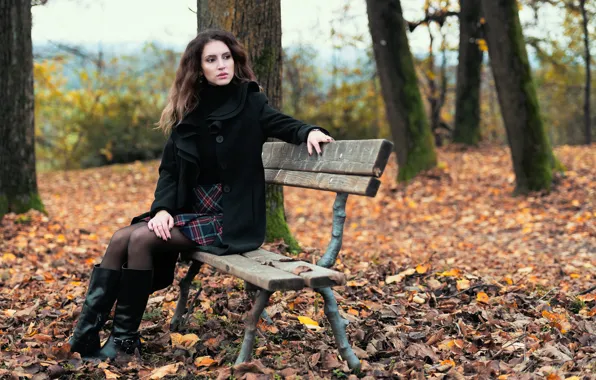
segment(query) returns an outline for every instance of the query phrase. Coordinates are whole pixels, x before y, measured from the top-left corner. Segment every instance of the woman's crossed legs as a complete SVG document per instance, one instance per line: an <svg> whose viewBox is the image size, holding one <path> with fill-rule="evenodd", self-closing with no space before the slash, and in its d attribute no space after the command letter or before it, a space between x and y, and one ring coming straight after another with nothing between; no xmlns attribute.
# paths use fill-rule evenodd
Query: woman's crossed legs
<svg viewBox="0 0 596 380"><path fill-rule="evenodd" d="M110 241L100 266L107 269L120 270L123 264L127 261L127 268L141 270L153 269L153 255L155 252L174 251L178 250L182 251L191 249L196 246L195 242L189 239L176 227L172 228L171 232L171 239L165 241L157 237L153 231L149 230L146 222L141 222L122 228L115 232Z"/></svg>

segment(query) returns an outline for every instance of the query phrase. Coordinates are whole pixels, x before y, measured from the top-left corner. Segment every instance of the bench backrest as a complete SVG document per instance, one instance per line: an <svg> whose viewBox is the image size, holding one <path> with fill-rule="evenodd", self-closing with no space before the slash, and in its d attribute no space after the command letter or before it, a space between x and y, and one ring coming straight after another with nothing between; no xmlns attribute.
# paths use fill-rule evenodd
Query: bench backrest
<svg viewBox="0 0 596 380"><path fill-rule="evenodd" d="M375 197L380 184L379 178L382 174L388 161L393 145L390 141L382 139L370 140L345 140L324 144L322 149L323 153L320 157L315 153L309 157L305 143L298 146L283 142L268 142L264 144L262 157L265 170L266 183L347 193Z"/></svg>

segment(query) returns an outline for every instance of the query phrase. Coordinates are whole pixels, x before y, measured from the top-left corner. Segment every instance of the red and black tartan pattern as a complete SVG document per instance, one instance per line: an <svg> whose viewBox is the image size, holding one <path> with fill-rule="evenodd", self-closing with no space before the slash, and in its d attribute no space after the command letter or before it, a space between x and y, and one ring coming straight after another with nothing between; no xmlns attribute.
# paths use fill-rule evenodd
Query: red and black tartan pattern
<svg viewBox="0 0 596 380"><path fill-rule="evenodd" d="M223 221L222 188L221 184L215 184L213 185L200 185L193 189L195 197L195 202L193 208L194 213L189 213L179 214L174 216L174 226L179 228L182 233L191 240L201 246L222 244ZM150 221L150 217L143 219L146 221Z"/></svg>

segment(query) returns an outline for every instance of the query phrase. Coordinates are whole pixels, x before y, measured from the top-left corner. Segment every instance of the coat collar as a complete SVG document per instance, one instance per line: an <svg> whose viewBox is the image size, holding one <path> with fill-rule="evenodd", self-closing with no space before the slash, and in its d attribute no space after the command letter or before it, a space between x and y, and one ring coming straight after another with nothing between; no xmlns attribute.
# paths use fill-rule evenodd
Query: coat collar
<svg viewBox="0 0 596 380"><path fill-rule="evenodd" d="M234 92L227 101L208 116L206 120L209 121L226 120L237 116L242 110L246 101L248 92L259 92L260 90L259 85L253 81L245 82L238 85L238 90ZM197 120L192 117L193 114L190 112L185 115L180 122L177 123L174 128L179 130L179 134L184 137L188 137L197 133L196 131L187 131L189 130L193 130L192 126L197 126L201 121ZM186 127L190 124L190 128Z"/></svg>
<svg viewBox="0 0 596 380"><path fill-rule="evenodd" d="M199 157L198 149L193 137L198 134L201 126L205 123L210 131L219 131L222 125L222 121L235 117L243 110L247 97L248 92L260 92L259 85L253 81L239 84L237 91L221 106L211 113L206 120L198 120L194 118L192 113L186 114L179 123L174 126L174 134L179 156L198 165Z"/></svg>

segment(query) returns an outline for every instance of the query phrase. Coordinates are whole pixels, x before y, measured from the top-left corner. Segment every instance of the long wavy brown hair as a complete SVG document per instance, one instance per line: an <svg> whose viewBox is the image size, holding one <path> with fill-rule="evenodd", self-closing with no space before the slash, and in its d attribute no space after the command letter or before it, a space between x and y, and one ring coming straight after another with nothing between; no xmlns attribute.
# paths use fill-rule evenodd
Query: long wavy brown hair
<svg viewBox="0 0 596 380"><path fill-rule="evenodd" d="M248 55L245 49L232 33L217 29L210 29L201 32L192 40L188 44L181 58L174 81L169 91L167 104L162 113L157 128L162 130L167 136L171 131L174 125L183 118L185 114L197 106L199 99L198 94L207 81L200 82L200 78L202 55L204 46L211 41L220 41L226 44L230 50L234 61L234 76L232 80L233 84L257 80L249 63Z"/></svg>

